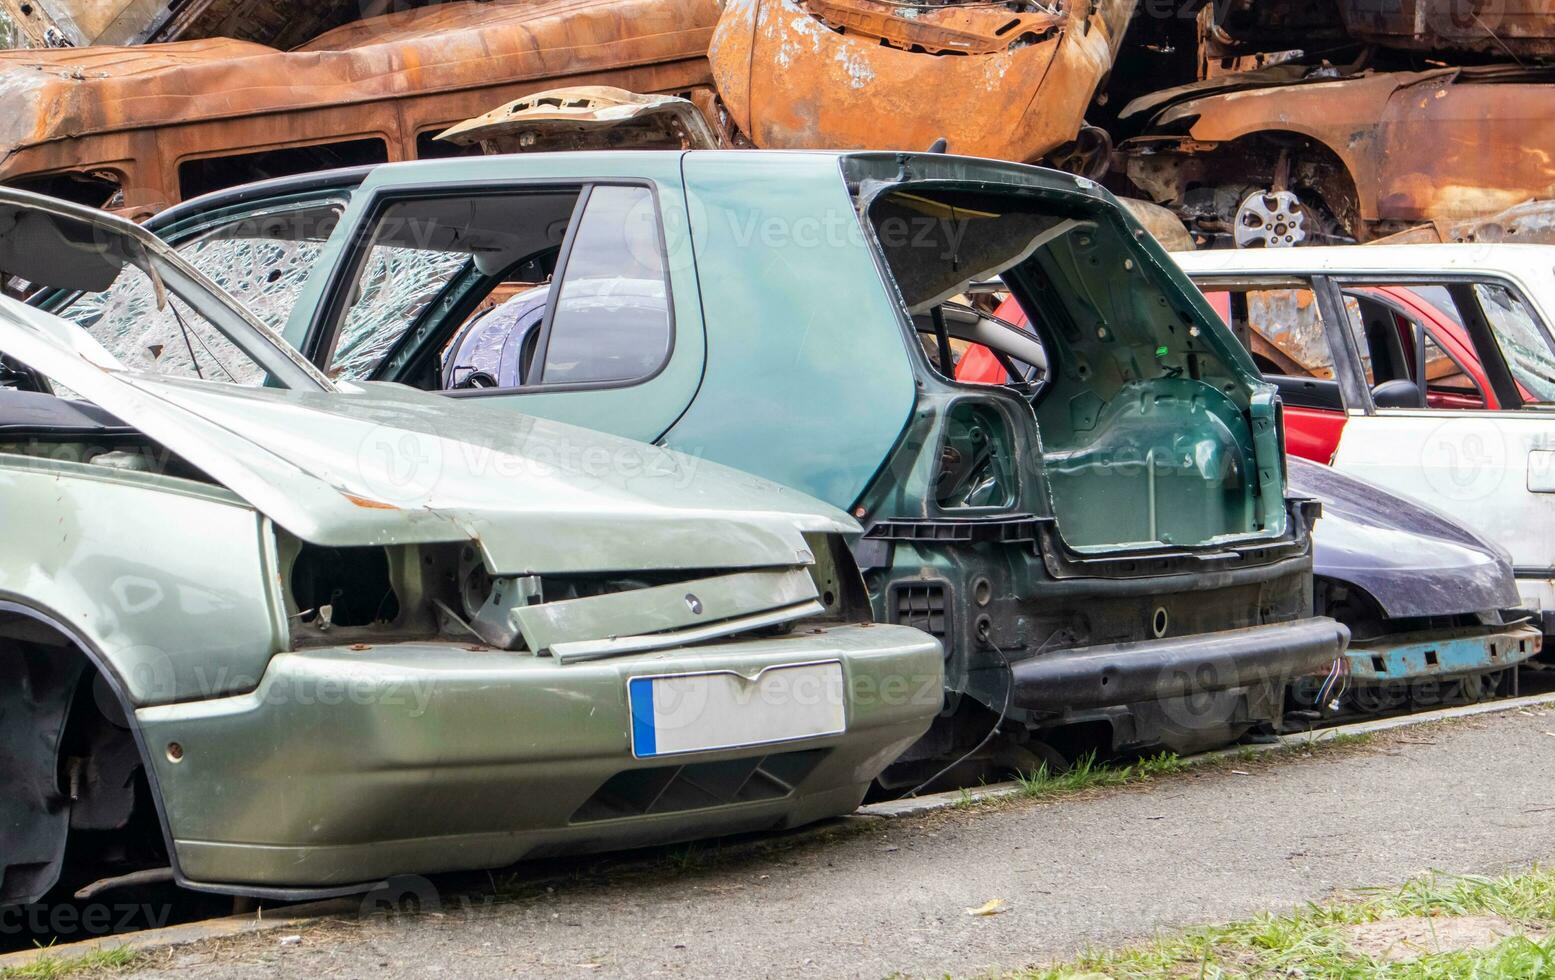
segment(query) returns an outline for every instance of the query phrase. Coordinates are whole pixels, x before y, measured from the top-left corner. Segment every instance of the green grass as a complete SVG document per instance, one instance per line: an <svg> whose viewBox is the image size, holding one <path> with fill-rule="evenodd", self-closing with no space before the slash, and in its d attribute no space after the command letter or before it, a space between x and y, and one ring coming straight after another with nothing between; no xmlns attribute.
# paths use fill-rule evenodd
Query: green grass
<svg viewBox="0 0 1555 980"><path fill-rule="evenodd" d="M96 950L77 956L62 956L46 955L24 966L0 968L0 980L51 980L86 973L122 970L134 965L140 958L140 954L127 948L118 948Z"/></svg>
<svg viewBox="0 0 1555 980"><path fill-rule="evenodd" d="M1529 872L1496 878L1431 875L1398 888L1365 891L1350 900L1308 905L1289 915L1264 914L1241 922L1192 929L1121 950L1089 952L1071 962L1014 974L1022 980L1076 980L1102 977L1129 980L1148 978L1304 978L1308 980L1444 980L1448 978L1555 977L1555 876L1555 872L1536 868ZM1396 918L1425 917L1437 924L1468 915L1492 915L1504 919L1519 933L1488 947L1423 955L1418 959L1390 962L1356 951L1347 940L1346 927Z"/></svg>
<svg viewBox="0 0 1555 980"><path fill-rule="evenodd" d="M1148 781L1152 779L1181 772L1190 767L1188 763L1173 753L1163 753L1123 765L1099 765L1094 754L1083 756L1065 771L1052 772L1045 764L1035 772L1017 777L1021 797L1031 799L1050 799L1072 795L1093 789L1119 786Z"/></svg>

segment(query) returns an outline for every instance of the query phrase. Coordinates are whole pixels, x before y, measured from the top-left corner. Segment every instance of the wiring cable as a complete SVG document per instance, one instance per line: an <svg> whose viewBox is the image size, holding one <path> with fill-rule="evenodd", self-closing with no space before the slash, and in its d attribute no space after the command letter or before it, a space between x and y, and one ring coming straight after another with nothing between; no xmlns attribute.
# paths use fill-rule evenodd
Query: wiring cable
<svg viewBox="0 0 1555 980"><path fill-rule="evenodd" d="M1006 674L1006 691L1002 708L994 724L980 742L964 754L904 795L904 799L914 798L923 790L979 752L999 733L1011 707L1014 683L1012 666L1005 652L989 638L986 624L981 628L978 637L999 655L1004 666ZM1054 629L1037 649L1033 656L1040 655L1054 636L1058 635L1061 629Z"/></svg>

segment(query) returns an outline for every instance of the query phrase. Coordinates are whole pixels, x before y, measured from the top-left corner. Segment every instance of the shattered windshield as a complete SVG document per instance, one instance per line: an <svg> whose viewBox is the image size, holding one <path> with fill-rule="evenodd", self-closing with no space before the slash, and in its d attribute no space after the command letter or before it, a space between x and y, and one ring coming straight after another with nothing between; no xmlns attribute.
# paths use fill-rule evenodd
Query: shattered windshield
<svg viewBox="0 0 1555 980"><path fill-rule="evenodd" d="M270 327L279 331L284 327L296 304L299 295L323 248L324 238L285 239L246 233L229 226L207 232L178 245L179 254Z"/></svg>
<svg viewBox="0 0 1555 980"><path fill-rule="evenodd" d="M1501 346L1509 368L1526 395L1525 402L1545 407L1555 406L1555 356L1537 322L1517 296L1505 286L1492 283L1475 283L1474 290L1497 341Z"/></svg>
<svg viewBox="0 0 1555 980"><path fill-rule="evenodd" d="M0 279L32 296L35 304L81 329L130 371L158 376L252 386L328 388L327 382L274 332L153 237L131 223L101 212L22 191L4 190L0 192ZM228 247L226 243L208 243L201 248L208 259ZM229 279L235 279L240 257L228 254Z"/></svg>
<svg viewBox="0 0 1555 980"><path fill-rule="evenodd" d="M84 293L59 315L84 329L131 371L164 376L221 381L257 387L265 382L266 371L183 300L159 291L155 282L142 270L127 266L108 290Z"/></svg>

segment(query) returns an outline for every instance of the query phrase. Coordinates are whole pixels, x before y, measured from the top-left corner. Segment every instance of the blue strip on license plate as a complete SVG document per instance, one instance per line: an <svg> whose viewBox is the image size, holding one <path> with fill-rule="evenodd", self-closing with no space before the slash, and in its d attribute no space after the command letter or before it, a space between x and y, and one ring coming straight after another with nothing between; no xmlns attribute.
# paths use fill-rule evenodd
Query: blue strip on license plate
<svg viewBox="0 0 1555 980"><path fill-rule="evenodd" d="M834 661L769 668L752 679L731 671L720 671L630 678L628 692L634 756L642 758L760 745L840 734L846 731L846 702L841 663Z"/></svg>

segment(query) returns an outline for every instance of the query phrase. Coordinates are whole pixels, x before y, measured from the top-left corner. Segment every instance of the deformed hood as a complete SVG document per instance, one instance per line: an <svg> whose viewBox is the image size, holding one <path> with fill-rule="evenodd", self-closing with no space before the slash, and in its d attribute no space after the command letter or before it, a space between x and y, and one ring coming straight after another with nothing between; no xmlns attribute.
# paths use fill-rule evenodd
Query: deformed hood
<svg viewBox="0 0 1555 980"><path fill-rule="evenodd" d="M495 575L581 573L637 569L709 569L790 565L809 561L804 531L855 532L859 526L842 512L793 490L687 455L483 404L385 384L351 385L338 391L241 387L221 383L169 380L126 371L85 331L40 310L0 300L0 350L111 413L197 467L295 536L325 546L476 540Z"/></svg>
<svg viewBox="0 0 1555 980"><path fill-rule="evenodd" d="M1322 465L1289 456L1289 490L1294 496L1316 498L1324 509L1313 531L1315 575L1353 584L1371 595L1389 618L1467 614L1515 608L1520 600L1509 557L1500 549L1442 513Z"/></svg>

